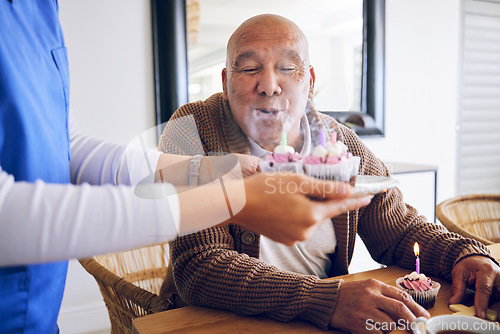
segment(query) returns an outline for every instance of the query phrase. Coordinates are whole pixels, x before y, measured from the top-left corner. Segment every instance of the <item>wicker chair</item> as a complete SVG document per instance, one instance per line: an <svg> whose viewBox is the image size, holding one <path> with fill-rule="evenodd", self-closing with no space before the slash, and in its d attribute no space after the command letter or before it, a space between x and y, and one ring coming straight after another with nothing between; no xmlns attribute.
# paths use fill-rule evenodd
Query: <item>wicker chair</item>
<svg viewBox="0 0 500 334"><path fill-rule="evenodd" d="M496 243L500 243L500 194L479 194L475 195L465 195L449 199L439 204L436 208L436 216L447 229L462 235L466 237L475 239L487 245Z"/></svg>
<svg viewBox="0 0 500 334"><path fill-rule="evenodd" d="M112 254L78 260L82 266L96 279L108 311L111 324L111 333L132 333L132 320L145 315L168 310L171 306L170 302L157 296L166 274L168 261L168 243L164 243Z"/></svg>

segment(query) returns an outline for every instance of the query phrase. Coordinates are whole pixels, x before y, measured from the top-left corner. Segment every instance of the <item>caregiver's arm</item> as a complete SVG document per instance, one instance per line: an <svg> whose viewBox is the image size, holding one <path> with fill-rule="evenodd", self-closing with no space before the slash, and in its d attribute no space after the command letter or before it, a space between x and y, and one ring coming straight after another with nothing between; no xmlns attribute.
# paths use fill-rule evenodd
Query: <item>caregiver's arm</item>
<svg viewBox="0 0 500 334"><path fill-rule="evenodd" d="M57 261L67 259L84 257L132 248L169 240L177 236L179 220L179 205L175 188L168 184L148 185L157 193L161 193L163 198L153 199L146 199L136 196L132 187L106 185L102 186L49 184L39 181L34 183L16 182L13 177L0 169L0 266Z"/></svg>

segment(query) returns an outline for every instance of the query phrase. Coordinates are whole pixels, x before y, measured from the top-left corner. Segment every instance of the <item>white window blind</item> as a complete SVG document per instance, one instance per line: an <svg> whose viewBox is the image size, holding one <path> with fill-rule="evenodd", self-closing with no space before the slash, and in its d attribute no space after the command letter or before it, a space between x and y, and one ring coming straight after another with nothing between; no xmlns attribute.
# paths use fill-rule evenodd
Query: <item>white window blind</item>
<svg viewBox="0 0 500 334"><path fill-rule="evenodd" d="M464 0L463 12L462 71L459 126L458 143L458 194L485 193L500 193L500 0Z"/></svg>

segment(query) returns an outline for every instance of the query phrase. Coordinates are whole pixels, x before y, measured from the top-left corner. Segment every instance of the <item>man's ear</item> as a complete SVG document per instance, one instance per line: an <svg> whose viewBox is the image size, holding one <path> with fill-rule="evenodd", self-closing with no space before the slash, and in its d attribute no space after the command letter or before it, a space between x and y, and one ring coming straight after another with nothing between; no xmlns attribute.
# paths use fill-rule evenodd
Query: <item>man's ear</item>
<svg viewBox="0 0 500 334"><path fill-rule="evenodd" d="M222 81L223 92L223 96L224 100L228 101L227 86L227 71L224 67L221 73Z"/></svg>
<svg viewBox="0 0 500 334"><path fill-rule="evenodd" d="M311 99L313 98L314 94L315 76L315 72L313 66L310 66L310 85L308 98Z"/></svg>

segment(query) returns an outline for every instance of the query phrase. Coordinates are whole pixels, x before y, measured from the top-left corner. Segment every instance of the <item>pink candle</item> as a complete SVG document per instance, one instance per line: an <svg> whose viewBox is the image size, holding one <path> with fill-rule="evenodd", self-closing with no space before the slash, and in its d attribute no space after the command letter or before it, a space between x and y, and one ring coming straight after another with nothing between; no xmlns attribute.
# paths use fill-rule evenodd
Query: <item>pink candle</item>
<svg viewBox="0 0 500 334"><path fill-rule="evenodd" d="M331 141L332 143L336 143L337 139L337 131L336 133L335 129L334 127L331 137Z"/></svg>
<svg viewBox="0 0 500 334"><path fill-rule="evenodd" d="M419 251L419 246L417 242L414 245L414 252L416 256L416 270L417 274L420 274L420 268Z"/></svg>

